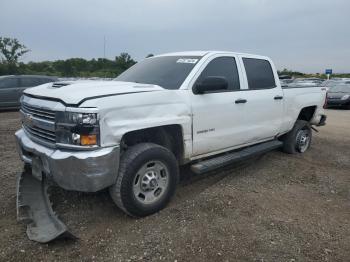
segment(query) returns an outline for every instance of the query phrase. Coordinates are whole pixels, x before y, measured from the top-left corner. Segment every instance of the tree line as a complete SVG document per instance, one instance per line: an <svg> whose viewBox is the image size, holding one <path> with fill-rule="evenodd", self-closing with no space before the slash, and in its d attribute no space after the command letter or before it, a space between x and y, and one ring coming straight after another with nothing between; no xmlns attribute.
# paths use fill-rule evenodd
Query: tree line
<svg viewBox="0 0 350 262"><path fill-rule="evenodd" d="M62 77L97 77L114 78L137 62L127 53L122 53L113 60L102 58L88 60L81 58L72 58L63 60L36 62L32 62L24 63L19 61L22 56L30 51L26 46L20 43L17 39L13 38L0 37L0 75L25 74L29 74L46 75ZM295 77L318 77L325 78L325 74L305 74L301 72L293 71L284 68L282 71L278 71L279 75L287 75ZM350 74L337 74L336 77L350 77ZM149 57L154 55L152 53L146 56Z"/></svg>
<svg viewBox="0 0 350 262"><path fill-rule="evenodd" d="M105 77L110 78L115 77L137 62L131 58L129 54L125 53L122 53L113 60L101 58L88 60L81 58L72 58L63 60L36 62L20 63L16 66L10 66L7 64L2 63L3 71L0 65L0 74L30 74L49 75L63 77Z"/></svg>
<svg viewBox="0 0 350 262"><path fill-rule="evenodd" d="M32 62L24 63L19 61L22 56L30 51L26 46L20 43L17 39L13 38L0 37L0 75L25 74L29 74L48 75L62 77L104 77L111 78L115 77L136 63L136 61L127 53L122 53L118 56L116 56L114 60L102 58L88 60L81 58L72 58L63 60L36 62ZM154 55L150 54L147 57Z"/></svg>

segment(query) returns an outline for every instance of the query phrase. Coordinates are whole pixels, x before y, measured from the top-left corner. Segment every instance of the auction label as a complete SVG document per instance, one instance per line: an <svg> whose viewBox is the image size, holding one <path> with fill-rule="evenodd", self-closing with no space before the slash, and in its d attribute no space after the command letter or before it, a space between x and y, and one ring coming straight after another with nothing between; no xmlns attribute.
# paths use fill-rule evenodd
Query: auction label
<svg viewBox="0 0 350 262"><path fill-rule="evenodd" d="M186 63L193 64L197 63L198 59L181 58L177 60L177 63Z"/></svg>

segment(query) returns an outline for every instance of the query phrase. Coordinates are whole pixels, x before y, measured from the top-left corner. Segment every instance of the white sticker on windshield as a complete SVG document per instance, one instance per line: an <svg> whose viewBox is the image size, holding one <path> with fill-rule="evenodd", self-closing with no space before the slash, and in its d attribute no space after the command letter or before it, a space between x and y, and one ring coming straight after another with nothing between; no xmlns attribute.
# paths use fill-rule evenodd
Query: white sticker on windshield
<svg viewBox="0 0 350 262"><path fill-rule="evenodd" d="M177 63L188 63L193 64L197 63L198 59L181 58L177 60Z"/></svg>

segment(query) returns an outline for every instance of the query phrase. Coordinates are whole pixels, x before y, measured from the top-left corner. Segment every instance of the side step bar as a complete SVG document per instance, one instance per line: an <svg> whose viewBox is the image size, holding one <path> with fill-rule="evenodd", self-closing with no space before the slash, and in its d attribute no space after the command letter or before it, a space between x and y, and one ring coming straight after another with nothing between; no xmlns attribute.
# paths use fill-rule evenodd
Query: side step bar
<svg viewBox="0 0 350 262"><path fill-rule="evenodd" d="M244 148L244 149L230 153L229 153L205 160L191 165L191 169L194 173L199 174L205 173L230 164L240 161L245 160L253 156L259 155L281 147L283 143L277 140L266 142L256 145Z"/></svg>
<svg viewBox="0 0 350 262"><path fill-rule="evenodd" d="M47 191L48 185L43 176L41 181L33 176L30 169L25 168L25 169L17 178L17 220L23 222L27 225L27 234L29 239L35 241L42 243L46 243L59 237L68 238L77 238L69 232L65 224L57 217L52 208Z"/></svg>

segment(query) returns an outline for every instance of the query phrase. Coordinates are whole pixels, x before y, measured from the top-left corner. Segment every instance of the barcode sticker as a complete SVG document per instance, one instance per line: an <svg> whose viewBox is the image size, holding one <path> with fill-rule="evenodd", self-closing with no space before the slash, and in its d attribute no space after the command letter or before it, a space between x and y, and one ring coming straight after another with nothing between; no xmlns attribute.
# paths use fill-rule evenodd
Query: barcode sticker
<svg viewBox="0 0 350 262"><path fill-rule="evenodd" d="M198 59L191 59L185 58L181 58L177 60L177 63L186 63L193 64L197 63Z"/></svg>

